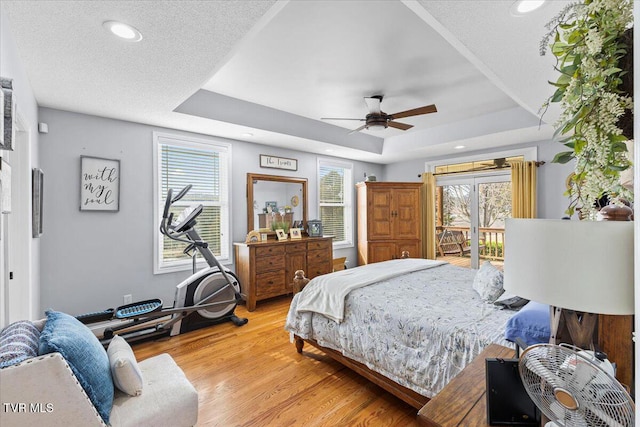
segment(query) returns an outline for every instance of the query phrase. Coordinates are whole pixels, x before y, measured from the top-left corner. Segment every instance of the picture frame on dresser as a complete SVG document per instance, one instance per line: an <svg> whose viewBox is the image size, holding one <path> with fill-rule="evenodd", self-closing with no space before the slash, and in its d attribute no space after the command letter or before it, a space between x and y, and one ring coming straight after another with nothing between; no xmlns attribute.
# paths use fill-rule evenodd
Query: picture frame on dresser
<svg viewBox="0 0 640 427"><path fill-rule="evenodd" d="M290 231L291 239L300 239L302 238L301 229L299 228L291 228Z"/></svg>
<svg viewBox="0 0 640 427"><path fill-rule="evenodd" d="M276 232L277 237L278 241L282 241L287 240L287 234L285 233L283 229L277 229Z"/></svg>

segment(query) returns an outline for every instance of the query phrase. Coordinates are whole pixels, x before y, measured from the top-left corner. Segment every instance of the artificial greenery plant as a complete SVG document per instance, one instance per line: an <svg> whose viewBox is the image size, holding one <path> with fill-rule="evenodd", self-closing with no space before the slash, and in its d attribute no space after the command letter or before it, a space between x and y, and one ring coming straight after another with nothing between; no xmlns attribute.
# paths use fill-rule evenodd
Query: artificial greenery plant
<svg viewBox="0 0 640 427"><path fill-rule="evenodd" d="M567 193L570 203L567 213L572 216L577 206L581 208L582 214L592 218L596 215L594 202L606 194L613 203L632 199L632 190L621 185L620 173L632 166L627 145L633 137L632 35L633 9L632 0L584 0L584 2L571 4L563 9L547 26L549 31L541 43L541 55L545 52L548 45L557 62L555 68L560 74L556 82L550 82L557 89L545 104L560 102L562 112L559 118L555 135L569 150L558 153L552 161L565 164L575 158L575 170L571 177Z"/></svg>

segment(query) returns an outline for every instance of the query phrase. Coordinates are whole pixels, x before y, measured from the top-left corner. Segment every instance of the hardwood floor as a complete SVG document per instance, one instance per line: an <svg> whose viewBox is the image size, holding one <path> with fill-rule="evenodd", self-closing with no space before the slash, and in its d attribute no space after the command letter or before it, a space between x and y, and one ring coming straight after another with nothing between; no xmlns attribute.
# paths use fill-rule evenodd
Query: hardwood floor
<svg viewBox="0 0 640 427"><path fill-rule="evenodd" d="M308 345L300 356L283 328L291 297L287 296L259 303L254 312L247 312L244 306L239 306L236 311L239 316L249 318L249 323L241 328L228 322L158 341L137 344L133 347L138 361L163 352L170 353L199 393L198 426L408 426L417 426L416 410Z"/></svg>

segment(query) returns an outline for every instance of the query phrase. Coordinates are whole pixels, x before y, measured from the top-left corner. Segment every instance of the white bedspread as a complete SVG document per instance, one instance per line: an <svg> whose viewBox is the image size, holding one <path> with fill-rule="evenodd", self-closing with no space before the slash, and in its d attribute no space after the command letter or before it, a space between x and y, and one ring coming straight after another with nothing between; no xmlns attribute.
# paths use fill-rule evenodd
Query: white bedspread
<svg viewBox="0 0 640 427"><path fill-rule="evenodd" d="M425 259L409 258L370 264L340 271L329 275L321 275L311 280L300 295L297 306L297 312L313 312L321 314L339 323L344 319L344 302L347 295L352 291L371 284L413 272L430 268L445 264L445 262Z"/></svg>

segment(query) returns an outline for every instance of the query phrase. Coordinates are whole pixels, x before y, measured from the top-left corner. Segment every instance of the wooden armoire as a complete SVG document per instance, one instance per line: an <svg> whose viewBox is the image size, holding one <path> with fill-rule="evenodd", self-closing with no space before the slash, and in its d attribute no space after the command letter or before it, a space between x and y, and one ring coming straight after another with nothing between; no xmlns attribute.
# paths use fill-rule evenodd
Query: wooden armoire
<svg viewBox="0 0 640 427"><path fill-rule="evenodd" d="M387 182L363 182L356 184L357 192L358 266L371 263L400 258L403 251L407 251L410 257L417 258L422 257L422 246L421 183Z"/></svg>

